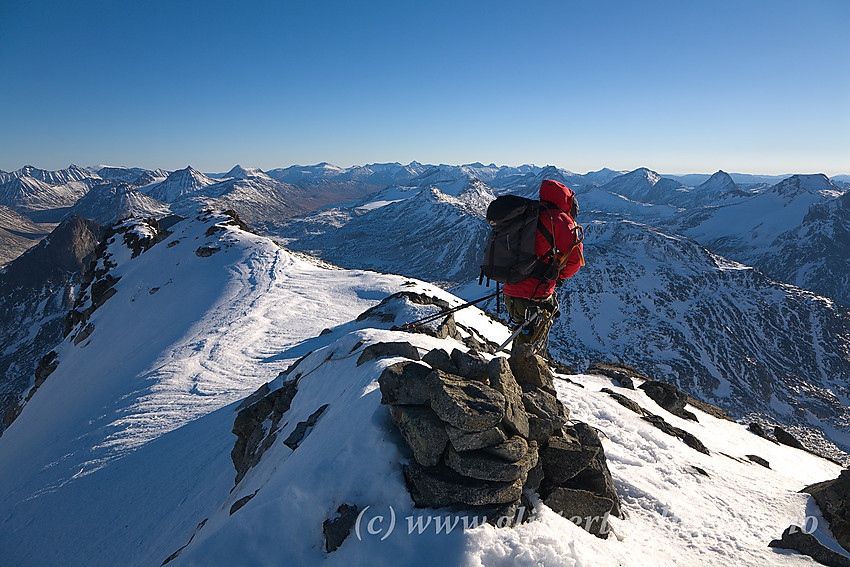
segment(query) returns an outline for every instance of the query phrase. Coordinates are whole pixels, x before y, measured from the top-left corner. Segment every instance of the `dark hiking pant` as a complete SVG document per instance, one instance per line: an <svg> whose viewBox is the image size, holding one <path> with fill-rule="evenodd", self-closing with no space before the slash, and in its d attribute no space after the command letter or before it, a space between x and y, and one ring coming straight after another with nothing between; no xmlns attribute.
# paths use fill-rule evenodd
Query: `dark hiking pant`
<svg viewBox="0 0 850 567"><path fill-rule="evenodd" d="M549 311L559 308L554 293L546 298L538 298L534 299L515 297L504 294L504 304L512 320L516 325L520 325L526 321L526 317L532 315L534 308L543 308L543 312L538 320L524 329L514 340L514 345L531 343L534 336L539 336L538 344L545 350L548 345L548 334L554 318L547 318Z"/></svg>

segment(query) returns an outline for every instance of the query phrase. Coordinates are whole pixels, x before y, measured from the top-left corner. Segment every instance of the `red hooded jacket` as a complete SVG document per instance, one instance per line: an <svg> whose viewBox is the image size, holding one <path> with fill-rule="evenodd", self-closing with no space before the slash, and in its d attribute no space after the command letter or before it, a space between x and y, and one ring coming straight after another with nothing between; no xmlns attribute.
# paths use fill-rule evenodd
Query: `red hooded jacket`
<svg viewBox="0 0 850 567"><path fill-rule="evenodd" d="M559 279L571 278L583 264L583 247L581 243L574 247L576 222L568 215L573 205L574 192L562 183L551 180L544 180L541 184L539 195L541 201L548 201L559 208L541 209L539 218L553 236L557 248L562 254L572 250L559 275ZM502 289L506 295L524 298L546 298L554 292L556 282L528 278L516 284L505 284ZM538 230L535 243L535 251L539 257L543 257L550 249L549 243Z"/></svg>

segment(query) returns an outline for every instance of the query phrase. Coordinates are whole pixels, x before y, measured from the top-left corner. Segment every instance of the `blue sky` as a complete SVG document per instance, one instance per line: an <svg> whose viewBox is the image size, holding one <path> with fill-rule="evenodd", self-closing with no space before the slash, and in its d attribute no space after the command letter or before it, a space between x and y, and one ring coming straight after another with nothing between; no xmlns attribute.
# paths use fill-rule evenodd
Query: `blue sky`
<svg viewBox="0 0 850 567"><path fill-rule="evenodd" d="M11 170L28 163L48 169L100 163L170 169L191 165L205 171L226 171L234 164L270 168L326 161L344 166L385 161L444 163L552 164L582 173L604 167L628 169L644 166L665 173L729 171L772 174L801 172L850 173L850 0L581 1L479 2L332 1L275 2L103 1L58 2L1 0L0 11L0 169Z"/></svg>

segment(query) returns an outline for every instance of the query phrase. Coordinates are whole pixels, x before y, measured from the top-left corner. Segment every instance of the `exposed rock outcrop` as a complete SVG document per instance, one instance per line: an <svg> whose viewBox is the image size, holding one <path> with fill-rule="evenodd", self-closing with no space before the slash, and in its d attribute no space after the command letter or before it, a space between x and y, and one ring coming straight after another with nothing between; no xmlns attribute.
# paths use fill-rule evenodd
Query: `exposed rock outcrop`
<svg viewBox="0 0 850 567"><path fill-rule="evenodd" d="M520 507L523 489L537 491L550 507L600 537L607 537L607 515L620 515L619 499L606 464L602 444L595 430L580 422L568 423L568 411L555 395L552 373L545 361L528 349L517 349L510 359L495 357L488 361L474 351L464 352L456 350L448 357L444 351L430 351L421 360L432 365L430 373L422 363L411 361L400 362L385 368L379 379L383 403L389 406L391 417L414 457L404 468L404 476L413 501L419 507L469 506L481 510L515 511Z"/></svg>
<svg viewBox="0 0 850 567"><path fill-rule="evenodd" d="M826 520L829 524L830 530L838 543L845 549L850 551L850 469L844 469L836 479L811 485L805 488L801 492L807 493L813 496Z"/></svg>
<svg viewBox="0 0 850 567"><path fill-rule="evenodd" d="M811 534L806 532L801 527L794 525L790 525L783 533L781 539L771 541L768 545L773 548L789 549L797 551L812 558L816 561L824 565L831 567L850 567L850 558L842 555L824 546Z"/></svg>

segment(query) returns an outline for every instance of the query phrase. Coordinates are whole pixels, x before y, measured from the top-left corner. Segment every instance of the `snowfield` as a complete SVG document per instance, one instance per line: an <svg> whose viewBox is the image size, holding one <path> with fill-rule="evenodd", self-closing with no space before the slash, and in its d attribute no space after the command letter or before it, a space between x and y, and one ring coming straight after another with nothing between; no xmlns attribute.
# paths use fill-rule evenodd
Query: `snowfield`
<svg viewBox="0 0 850 567"><path fill-rule="evenodd" d="M382 369L400 359L382 358L356 365L361 349L374 342L409 341L423 353L433 348L467 348L455 340L389 330L391 323L355 318L390 294L412 290L459 305L461 300L431 285L403 277L336 268L282 249L270 240L227 225L227 216L211 215L180 221L166 239L132 259L117 237L106 252L117 261L115 294L90 317L95 330L75 346L69 335L58 351L59 364L0 440L0 565L158 566L180 550L168 565L463 565L474 566L527 565L568 566L649 565L812 565L810 558L766 547L790 524L815 526L819 539L835 547L810 496L796 492L806 485L837 477L842 467L810 454L775 444L749 433L742 425L712 417L692 408L700 423L679 419L659 407L640 390L623 390L601 376L573 375L557 382L558 394L574 418L596 427L606 436L603 444L627 518L611 520L613 535L606 540L596 538L537 502L529 522L503 530L464 519L447 510L414 509L400 470L410 455L381 401L377 381ZM267 381L273 390L283 385L282 371L306 354L290 372L302 374L291 406L280 422L277 440L236 487L230 454L237 437L231 432L239 403ZM623 393L674 425L695 434L712 452L706 456L658 430L599 390L604 387ZM365 509L357 528L336 552L326 554L321 526L344 502ZM459 324L499 344L510 331L473 306L455 314ZM295 451L282 443L296 427L326 403L327 408ZM417 306L402 314L410 320L430 312ZM745 459L751 453L768 460L770 470ZM231 513L235 502L254 495L246 504ZM197 254L203 248L219 250L207 256Z"/></svg>

